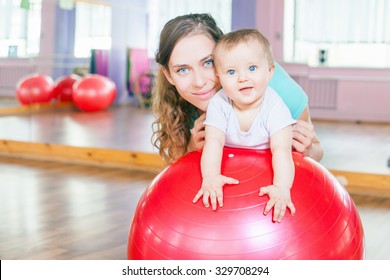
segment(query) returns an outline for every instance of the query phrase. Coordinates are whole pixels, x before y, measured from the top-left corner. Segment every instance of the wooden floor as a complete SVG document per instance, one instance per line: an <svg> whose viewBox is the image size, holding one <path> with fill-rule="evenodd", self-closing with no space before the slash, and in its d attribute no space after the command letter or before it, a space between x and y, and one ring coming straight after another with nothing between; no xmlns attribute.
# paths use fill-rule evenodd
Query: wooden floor
<svg viewBox="0 0 390 280"><path fill-rule="evenodd" d="M348 171L390 175L390 167L387 165L390 158L390 119L388 123L367 123L345 122L334 122L314 120L315 129L320 139L325 151L324 157L321 162L325 166L331 169Z"/></svg>
<svg viewBox="0 0 390 280"><path fill-rule="evenodd" d="M0 157L0 259L125 259L127 235L133 212L141 194L158 172L158 168L145 171L128 168L111 168L103 163L109 159L126 156L125 151L131 151L129 158L148 162L153 161L143 156L150 154L158 158L150 142L152 117L149 111L141 110L134 106L122 106L105 111L93 113L83 113L74 108L47 108L39 113L23 111L19 114L3 114L0 118L0 148L4 150ZM368 173L376 178L386 176L382 184L390 189L387 179L390 174L390 170L387 166L387 160L390 156L390 124L362 124L327 122L315 121L316 130L325 149L325 157L321 163L330 170L351 172L355 174ZM390 197L376 195L363 195L351 192L362 220L365 233L367 259L390 259L390 222ZM69 163L69 159L84 152L85 147L87 156L96 153L95 149L107 152L116 150L120 154L114 157L113 152L94 158L94 162L105 167ZM55 157L55 151L60 151L62 157L69 156L65 162L40 161L21 158L22 154L38 148L43 150L47 147L49 159L40 154L37 156L48 160ZM10 151L13 144L19 152L16 157L12 157ZM33 146L25 148L30 141ZM73 150L63 148L73 146Z"/></svg>
<svg viewBox="0 0 390 280"><path fill-rule="evenodd" d="M94 167L37 161L2 158L0 162L0 259L82 259L107 260L126 259L126 245L129 227L139 197L154 177L153 173ZM366 259L375 260L383 259L390 260L390 198L384 198L372 196L351 195L357 207L365 230L366 252Z"/></svg>
<svg viewBox="0 0 390 280"><path fill-rule="evenodd" d="M24 114L11 114L0 116L0 139L19 141L60 144L69 146L84 147L90 147L106 149L131 150L149 153L156 153L151 143L152 130L151 126L154 119L149 110L141 110L132 104L127 106L121 106L102 111L86 113L80 111L75 108L71 109L67 108L59 110L52 110L42 111L38 113Z"/></svg>
<svg viewBox="0 0 390 280"><path fill-rule="evenodd" d="M126 259L126 248L127 236L133 213L137 204L139 197L156 174L145 172L93 167L86 166L14 159L0 159L0 259L105 259L109 260Z"/></svg>
<svg viewBox="0 0 390 280"><path fill-rule="evenodd" d="M118 167L123 166L162 169L163 163L151 143L153 115L147 110L141 110L134 105L129 104L94 113L84 113L74 108L70 108L66 106L37 108L30 112L24 108L21 114L15 114L15 110L9 110L0 117L0 156L37 157L47 160L59 159L76 161L91 164L105 164ZM345 183L347 188L356 192L365 193L370 192L390 196L390 169L387 164L390 157L390 123L382 124L327 122L313 120L325 151L325 155L321 163Z"/></svg>
<svg viewBox="0 0 390 280"><path fill-rule="evenodd" d="M27 114L8 114L1 116L1 106L0 110L0 139L44 143L48 143L79 147L90 147L108 149L129 150L147 153L157 153L150 141L152 133L151 125L154 119L150 111L138 109L135 105L121 106L102 111L90 113L81 112L75 108L71 109L65 106L55 109ZM390 175L390 168L386 165L390 155L390 122L385 124L372 123L334 122L314 120L315 128L325 150L325 154L321 164L330 169Z"/></svg>

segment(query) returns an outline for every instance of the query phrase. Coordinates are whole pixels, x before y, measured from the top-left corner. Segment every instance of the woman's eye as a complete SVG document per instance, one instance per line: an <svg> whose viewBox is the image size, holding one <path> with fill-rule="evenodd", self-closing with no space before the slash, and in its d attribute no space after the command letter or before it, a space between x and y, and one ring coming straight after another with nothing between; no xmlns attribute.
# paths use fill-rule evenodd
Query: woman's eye
<svg viewBox="0 0 390 280"><path fill-rule="evenodd" d="M230 75L234 75L236 71L234 70L229 70L226 72Z"/></svg>
<svg viewBox="0 0 390 280"><path fill-rule="evenodd" d="M204 63L205 66L208 67L213 67L214 63L212 59L208 59L210 60L206 60Z"/></svg>
<svg viewBox="0 0 390 280"><path fill-rule="evenodd" d="M249 69L252 73L254 71L258 68L255 66L250 66Z"/></svg>

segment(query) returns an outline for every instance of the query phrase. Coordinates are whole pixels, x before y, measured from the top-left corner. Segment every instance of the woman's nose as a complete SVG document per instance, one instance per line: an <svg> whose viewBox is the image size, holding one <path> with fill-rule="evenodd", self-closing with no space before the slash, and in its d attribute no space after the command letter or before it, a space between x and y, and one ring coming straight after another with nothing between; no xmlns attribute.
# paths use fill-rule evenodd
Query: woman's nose
<svg viewBox="0 0 390 280"><path fill-rule="evenodd" d="M198 72L194 72L194 85L199 88L204 86L206 82L206 80L204 76L203 77L202 73Z"/></svg>

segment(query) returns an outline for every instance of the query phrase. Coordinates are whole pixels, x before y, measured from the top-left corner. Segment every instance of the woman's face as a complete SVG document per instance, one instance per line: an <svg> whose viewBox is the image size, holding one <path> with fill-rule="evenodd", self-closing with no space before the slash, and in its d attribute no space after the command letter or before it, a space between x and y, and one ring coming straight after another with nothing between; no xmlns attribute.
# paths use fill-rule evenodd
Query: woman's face
<svg viewBox="0 0 390 280"><path fill-rule="evenodd" d="M163 70L165 75L170 83L175 86L179 94L186 100L202 111L206 111L207 106L210 99L220 88L219 80L214 71L214 66L212 58L212 53L215 43L211 38L203 34L192 34L178 41L173 50L168 64L169 72L165 69Z"/></svg>

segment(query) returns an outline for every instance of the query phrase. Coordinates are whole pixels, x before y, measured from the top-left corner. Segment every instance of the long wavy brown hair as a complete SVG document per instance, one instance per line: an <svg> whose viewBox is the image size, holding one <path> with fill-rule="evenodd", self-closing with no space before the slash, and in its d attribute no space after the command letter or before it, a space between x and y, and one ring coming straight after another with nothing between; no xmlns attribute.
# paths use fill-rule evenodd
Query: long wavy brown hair
<svg viewBox="0 0 390 280"><path fill-rule="evenodd" d="M170 84L163 73L163 68L169 71L168 64L173 49L177 43L183 38L195 33L197 34L202 33L212 38L216 43L223 34L223 33L218 27L213 17L208 14L190 14L179 16L167 22L161 32L160 37L159 48L156 57L156 62L159 63L159 68L152 93L152 108L156 119L153 124L153 131L152 142L154 146L158 148L160 156L169 164L186 153L191 135L190 130L197 108L180 96L175 87Z"/></svg>

